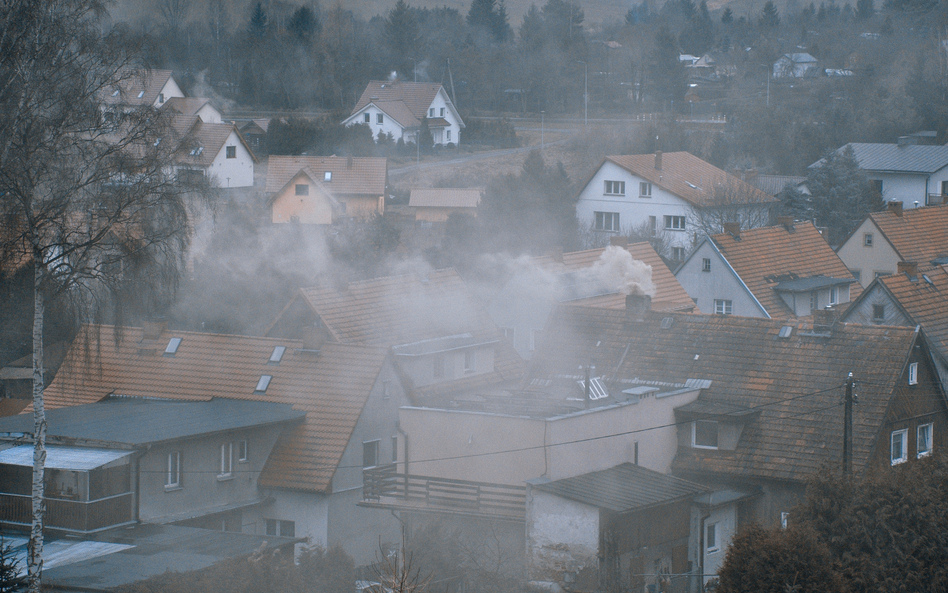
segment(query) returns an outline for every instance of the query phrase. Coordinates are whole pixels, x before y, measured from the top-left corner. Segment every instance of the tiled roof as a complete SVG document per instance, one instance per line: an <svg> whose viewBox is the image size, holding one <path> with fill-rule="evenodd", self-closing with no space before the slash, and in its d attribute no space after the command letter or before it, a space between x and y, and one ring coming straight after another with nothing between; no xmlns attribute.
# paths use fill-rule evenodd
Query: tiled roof
<svg viewBox="0 0 948 593"><path fill-rule="evenodd" d="M909 261L924 265L948 253L948 205L930 206L904 210L901 217L890 210L872 213L869 216L896 251L903 261Z"/></svg>
<svg viewBox="0 0 948 593"><path fill-rule="evenodd" d="M208 98L188 97L171 97L162 105L162 109L171 110L183 115L196 115L198 111L210 102Z"/></svg>
<svg viewBox="0 0 948 593"><path fill-rule="evenodd" d="M415 115L404 101L400 100L395 100L391 101L370 101L384 113L399 124L404 128L411 128L420 126L421 123L420 118Z"/></svg>
<svg viewBox="0 0 948 593"><path fill-rule="evenodd" d="M845 150L847 146L852 148L856 159L861 169L873 171L885 171L928 174L936 172L948 165L948 146L940 145L905 145L878 143L849 143L836 151L840 153ZM821 159L809 167L820 167L825 159Z"/></svg>
<svg viewBox="0 0 948 593"><path fill-rule="evenodd" d="M453 268L430 271L427 276L407 274L350 283L346 290L313 287L300 289L302 297L317 314L335 339L344 343L355 343L386 347L469 332L476 338L498 335L498 331L481 305L474 298L462 279Z"/></svg>
<svg viewBox="0 0 948 593"><path fill-rule="evenodd" d="M637 380L684 384L689 378L712 382L696 401L748 408L759 413L744 428L736 451L680 448L672 468L683 471L707 472L790 480L798 480L818 470L824 462L838 463L842 456L842 387L850 370L859 384L859 405L855 407L854 468L865 468L899 379L917 338L914 328L881 327L836 323L830 337L807 336L808 324L747 317L649 313L642 322L626 322L625 312L562 305L547 322L545 338L533 358L529 381L547 378L559 373L575 373L578 364L594 364L611 381ZM785 324L795 328L787 339L777 337Z"/></svg>
<svg viewBox="0 0 948 593"><path fill-rule="evenodd" d="M183 144L184 148L178 151L177 162L184 164L202 166L210 166L223 148L231 133L235 134L256 162L256 157L233 123L204 123L198 116L190 115L176 115L172 121L172 127L181 138L187 137L187 141Z"/></svg>
<svg viewBox="0 0 948 593"><path fill-rule="evenodd" d="M384 195L387 181L387 158L363 157L280 156L269 156L267 175L266 192L279 192L300 170L309 169L314 182L323 183L325 188L338 195L369 195L376 197ZM323 182L326 171L332 172L332 179L328 182Z"/></svg>
<svg viewBox="0 0 948 593"><path fill-rule="evenodd" d="M464 208L477 208L484 192L483 188L426 188L420 189L416 188L411 190L409 202L409 206L414 207Z"/></svg>
<svg viewBox="0 0 948 593"><path fill-rule="evenodd" d="M112 326L101 326L97 338L94 327L85 326L75 340L55 379L45 390L45 403L49 409L98 402L109 394L205 401L215 397L289 404L296 410L307 412L305 422L284 434L273 451L259 479L260 485L311 491L328 491L336 468L387 354L384 349L332 343L324 344L318 354L300 351L303 343L299 341L165 330L156 339L143 341L142 329L130 327L117 345ZM162 353L172 337L183 338L174 357ZM274 377L265 393L254 393L255 387L263 374ZM286 346L282 361L276 365L267 363L276 346Z"/></svg>
<svg viewBox="0 0 948 593"><path fill-rule="evenodd" d="M737 274L773 318L792 317L793 312L774 289L781 281L819 276L838 279L850 279L850 301L856 300L862 291L862 287L811 222L796 222L791 233L783 226L766 227L741 231L739 240L726 232L710 237Z"/></svg>
<svg viewBox="0 0 948 593"><path fill-rule="evenodd" d="M707 491L704 486L629 463L624 463L612 468L554 481L545 481L538 479L529 481L533 488L565 498L619 513L639 511L682 500Z"/></svg>
<svg viewBox="0 0 948 593"><path fill-rule="evenodd" d="M661 169L655 169L655 154L610 156L605 159L660 187L697 207L713 206L724 200L728 204L742 204L769 203L777 201L774 197L739 179L687 152L663 153Z"/></svg>
<svg viewBox="0 0 948 593"><path fill-rule="evenodd" d="M913 282L905 273L900 273L881 277L876 280L882 285L909 316L914 323L920 325L926 336L943 358L948 361L948 269L944 265L931 268L920 268Z"/></svg>
<svg viewBox="0 0 948 593"><path fill-rule="evenodd" d="M118 96L109 91L103 99L106 103L130 105L143 105L152 106L156 101L159 94L173 74L172 70L145 70L143 71L122 71L119 75L123 78L119 83L109 87L113 91L119 91Z"/></svg>
<svg viewBox="0 0 948 593"><path fill-rule="evenodd" d="M438 83L423 83L394 81L370 81L360 98L357 102L350 115L356 114L372 101L378 106L382 103L400 102L404 104L404 108L415 118L416 122L426 115L427 110L437 95L442 86Z"/></svg>
<svg viewBox="0 0 948 593"><path fill-rule="evenodd" d="M630 243L626 247L634 259L648 264L652 269L652 281L656 290L652 300L652 309L664 311L682 311L694 309L694 300L690 297L650 243L646 242ZM554 273L576 271L590 266L599 259L605 249L600 248L563 254L561 263L557 261L551 256L540 256L531 260L541 267ZM604 308L625 309L625 296L621 294L610 294L571 301L575 304Z"/></svg>

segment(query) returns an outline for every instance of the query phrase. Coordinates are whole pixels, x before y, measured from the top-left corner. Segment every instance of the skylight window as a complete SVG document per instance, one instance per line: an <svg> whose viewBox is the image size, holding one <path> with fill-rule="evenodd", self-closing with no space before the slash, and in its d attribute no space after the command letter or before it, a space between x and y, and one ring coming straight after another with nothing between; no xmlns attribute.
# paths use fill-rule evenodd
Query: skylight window
<svg viewBox="0 0 948 593"><path fill-rule="evenodd" d="M778 338L786 339L790 337L793 328L789 325L784 325L786 326L782 326L778 334Z"/></svg>
<svg viewBox="0 0 948 593"><path fill-rule="evenodd" d="M591 378L589 382L589 396L590 400L596 400L608 397L609 393L599 378ZM576 382L578 383L580 388L585 392L585 380L581 380Z"/></svg>
<svg viewBox="0 0 948 593"><path fill-rule="evenodd" d="M120 90L115 90L112 95L114 97L118 96L120 94Z"/></svg>
<svg viewBox="0 0 948 593"><path fill-rule="evenodd" d="M198 156L202 154L204 149L204 147L202 146L198 146L190 151L190 155L193 156Z"/></svg>
<svg viewBox="0 0 948 593"><path fill-rule="evenodd" d="M280 363L286 349L284 346L275 346L271 355L269 359L269 363L277 364Z"/></svg>
<svg viewBox="0 0 948 593"><path fill-rule="evenodd" d="M175 355L182 341L182 338L174 337L169 340L169 342L164 352L165 355L171 356Z"/></svg>
<svg viewBox="0 0 948 593"><path fill-rule="evenodd" d="M332 180L332 171L328 171L324 172L324 181L329 182Z"/></svg>
<svg viewBox="0 0 948 593"><path fill-rule="evenodd" d="M143 90L139 92L138 97L140 99L144 96L145 92L144 90Z"/></svg>
<svg viewBox="0 0 948 593"><path fill-rule="evenodd" d="M267 390L272 379L272 375L261 375L255 389L255 393L265 393Z"/></svg>

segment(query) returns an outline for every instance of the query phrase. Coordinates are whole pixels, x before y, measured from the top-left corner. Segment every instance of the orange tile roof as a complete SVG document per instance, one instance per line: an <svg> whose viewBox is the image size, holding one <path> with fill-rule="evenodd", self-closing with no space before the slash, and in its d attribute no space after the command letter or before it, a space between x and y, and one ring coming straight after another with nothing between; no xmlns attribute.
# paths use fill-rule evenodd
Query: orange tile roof
<svg viewBox="0 0 948 593"><path fill-rule="evenodd" d="M278 192L301 170L308 169L314 182L323 183L325 188L337 195L368 195L376 197L385 195L387 180L387 159L369 157L280 156L269 156L267 175L266 192ZM328 182L323 181L326 171L332 172L332 180Z"/></svg>
<svg viewBox="0 0 948 593"><path fill-rule="evenodd" d="M330 490L333 475L387 355L385 349L332 343L323 345L318 355L300 351L302 341L164 330L157 339L143 341L143 329L128 327L119 345L115 341L115 329L110 326L95 327L86 325L73 343L55 379L45 390L45 406L52 408L97 402L109 394L202 401L217 397L291 404L293 408L307 413L305 422L280 438L260 477L259 483L264 486L322 492ZM183 338L175 356L163 356L164 349L172 337ZM267 363L275 346L287 347L282 361L276 365ZM265 394L253 393L262 374L273 378Z"/></svg>
<svg viewBox="0 0 948 593"><path fill-rule="evenodd" d="M723 201L728 204L760 204L777 202L776 198L687 152L674 152L662 154L662 169L655 169L655 154L607 156L605 160L611 162L698 207L718 205Z"/></svg>
<svg viewBox="0 0 948 593"><path fill-rule="evenodd" d="M901 216L889 211L871 213L869 216L896 251L902 260L914 262L924 265L948 253L948 205L932 206L904 210Z"/></svg>
<svg viewBox="0 0 948 593"><path fill-rule="evenodd" d="M652 269L652 281L655 286L656 291L652 301L652 309L664 311L689 311L695 309L694 301L687 293L674 275L648 241L628 244L626 248L634 259L648 264ZM554 273L576 271L593 265L606 249L599 248L584 251L564 253L561 262L556 261L550 256L540 256L531 259L534 263ZM612 309L625 309L625 296L621 294L610 294L571 301L573 304Z"/></svg>
<svg viewBox="0 0 948 593"><path fill-rule="evenodd" d="M901 273L880 277L876 281L884 287L908 315L912 322L921 326L926 336L944 359L948 361L948 269L944 265L931 268L919 268L915 281L911 280L905 273Z"/></svg>
<svg viewBox="0 0 948 593"><path fill-rule="evenodd" d="M766 227L742 231L738 240L727 232L710 237L737 274L773 318L792 316L793 312L773 288L778 284L774 277L791 274L803 278L822 275L831 278L853 279L850 285L850 301L854 301L862 292L862 287L811 222L796 222L791 233L783 226Z"/></svg>
<svg viewBox="0 0 948 593"><path fill-rule="evenodd" d="M829 463L838 464L841 457L843 425L842 394L847 374L852 371L859 385L859 404L855 408L854 468L865 468L876 447L888 447L883 426L889 405L900 389L902 373L918 339L914 328L867 326L837 323L829 337L807 336L808 322L729 316L651 312L642 322L626 323L625 312L561 305L547 323L544 340L534 355L527 383L562 373L575 373L578 364L594 364L597 369L609 369L610 380L654 381L683 385L690 379L712 381L697 399L699 403L752 411L758 415L746 424L735 451L707 450L679 447L673 466L676 471L707 472L798 481ZM778 334L785 324L795 328L787 339L778 339Z"/></svg>
<svg viewBox="0 0 948 593"><path fill-rule="evenodd" d="M103 99L107 104L142 105L152 106L156 101L159 94L173 74L171 70L158 70L136 71L126 70L119 73L121 80L106 88L112 92L107 92ZM119 95L113 95L114 91L119 91Z"/></svg>
<svg viewBox="0 0 948 593"><path fill-rule="evenodd" d="M302 297L320 318L334 338L340 342L365 344L377 346L390 346L469 332L477 338L497 335L498 331L482 306L475 299L458 273L451 268L430 272L426 277L410 274L380 278L350 283L346 290L313 287L300 289Z"/></svg>
<svg viewBox="0 0 948 593"><path fill-rule="evenodd" d="M484 188L417 188L411 190L409 201L409 207L464 208L476 208L483 197Z"/></svg>
<svg viewBox="0 0 948 593"><path fill-rule="evenodd" d="M426 112L442 87L440 83L422 83L397 81L370 81L349 116L356 114L372 101L378 106L381 103L402 102L405 108L417 121L426 116ZM406 124L396 119L399 123Z"/></svg>

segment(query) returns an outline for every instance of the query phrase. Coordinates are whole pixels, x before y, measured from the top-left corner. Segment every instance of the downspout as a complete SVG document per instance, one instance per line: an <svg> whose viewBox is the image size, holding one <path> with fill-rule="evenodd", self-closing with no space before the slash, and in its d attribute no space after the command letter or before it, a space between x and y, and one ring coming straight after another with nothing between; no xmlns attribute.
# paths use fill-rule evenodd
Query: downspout
<svg viewBox="0 0 948 593"><path fill-rule="evenodd" d="M699 550L700 560L699 564L700 572L699 580L700 586L699 591L704 591L705 565L706 554L705 539L706 532L705 527L705 522L711 516L710 513L701 517L700 524Z"/></svg>
<svg viewBox="0 0 948 593"><path fill-rule="evenodd" d="M403 439L403 443L404 461L404 472L406 475L409 474L408 437L407 433L401 428L399 423L396 423L396 429L398 433L402 435ZM396 472L397 470L397 463L396 465Z"/></svg>

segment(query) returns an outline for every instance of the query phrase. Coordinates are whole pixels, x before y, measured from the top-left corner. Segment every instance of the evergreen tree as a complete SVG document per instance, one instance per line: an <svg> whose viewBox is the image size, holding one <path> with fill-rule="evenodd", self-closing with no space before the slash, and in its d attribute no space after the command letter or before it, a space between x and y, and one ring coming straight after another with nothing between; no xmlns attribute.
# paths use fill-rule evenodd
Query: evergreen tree
<svg viewBox="0 0 948 593"><path fill-rule="evenodd" d="M655 43L652 53L652 61L651 68L658 99L671 104L678 102L684 97L687 81L686 73L679 59L679 49L676 41L668 27L663 25L656 34Z"/></svg>
<svg viewBox="0 0 948 593"><path fill-rule="evenodd" d="M857 0L856 17L861 20L866 20L873 16L874 12L874 0Z"/></svg>
<svg viewBox="0 0 948 593"><path fill-rule="evenodd" d="M321 29L321 25L316 15L312 9L307 6L301 6L292 15L287 25L287 31L299 42L305 45L311 45L314 41Z"/></svg>
<svg viewBox="0 0 948 593"><path fill-rule="evenodd" d="M780 23L780 19L778 11L773 1L772 0L768 0L764 6L762 12L759 22L761 28L768 29L774 29L778 27Z"/></svg>
<svg viewBox="0 0 948 593"><path fill-rule="evenodd" d="M419 24L412 10L404 0L398 0L384 23L386 39L391 50L395 68L399 71L408 71L411 57L416 50L420 49L419 44L421 37Z"/></svg>
<svg viewBox="0 0 948 593"><path fill-rule="evenodd" d="M268 26L268 20L267 15L263 8L261 3L257 2L252 12L248 28L251 36L258 38L263 38L266 34Z"/></svg>
<svg viewBox="0 0 948 593"><path fill-rule="evenodd" d="M495 41L499 43L504 43L512 39L513 33L509 23L509 16L507 12L505 0L498 0L496 12L494 14L492 22L492 29Z"/></svg>
<svg viewBox="0 0 948 593"><path fill-rule="evenodd" d="M728 7L726 7L722 14L721 20L722 24L727 25L732 24L734 19L732 10Z"/></svg>
<svg viewBox="0 0 948 593"><path fill-rule="evenodd" d="M0 539L0 593L15 593L22 590L26 586L26 581L25 577L20 576L20 570L16 555L12 545L7 545L1 536Z"/></svg>
<svg viewBox="0 0 948 593"><path fill-rule="evenodd" d="M521 23L518 33L521 41L528 49L535 50L542 46L544 41L543 18L540 11L535 4L531 4Z"/></svg>
<svg viewBox="0 0 948 593"><path fill-rule="evenodd" d="M496 0L473 0L466 19L467 24L473 28L480 28L488 30L492 29L495 7L496 9Z"/></svg>

